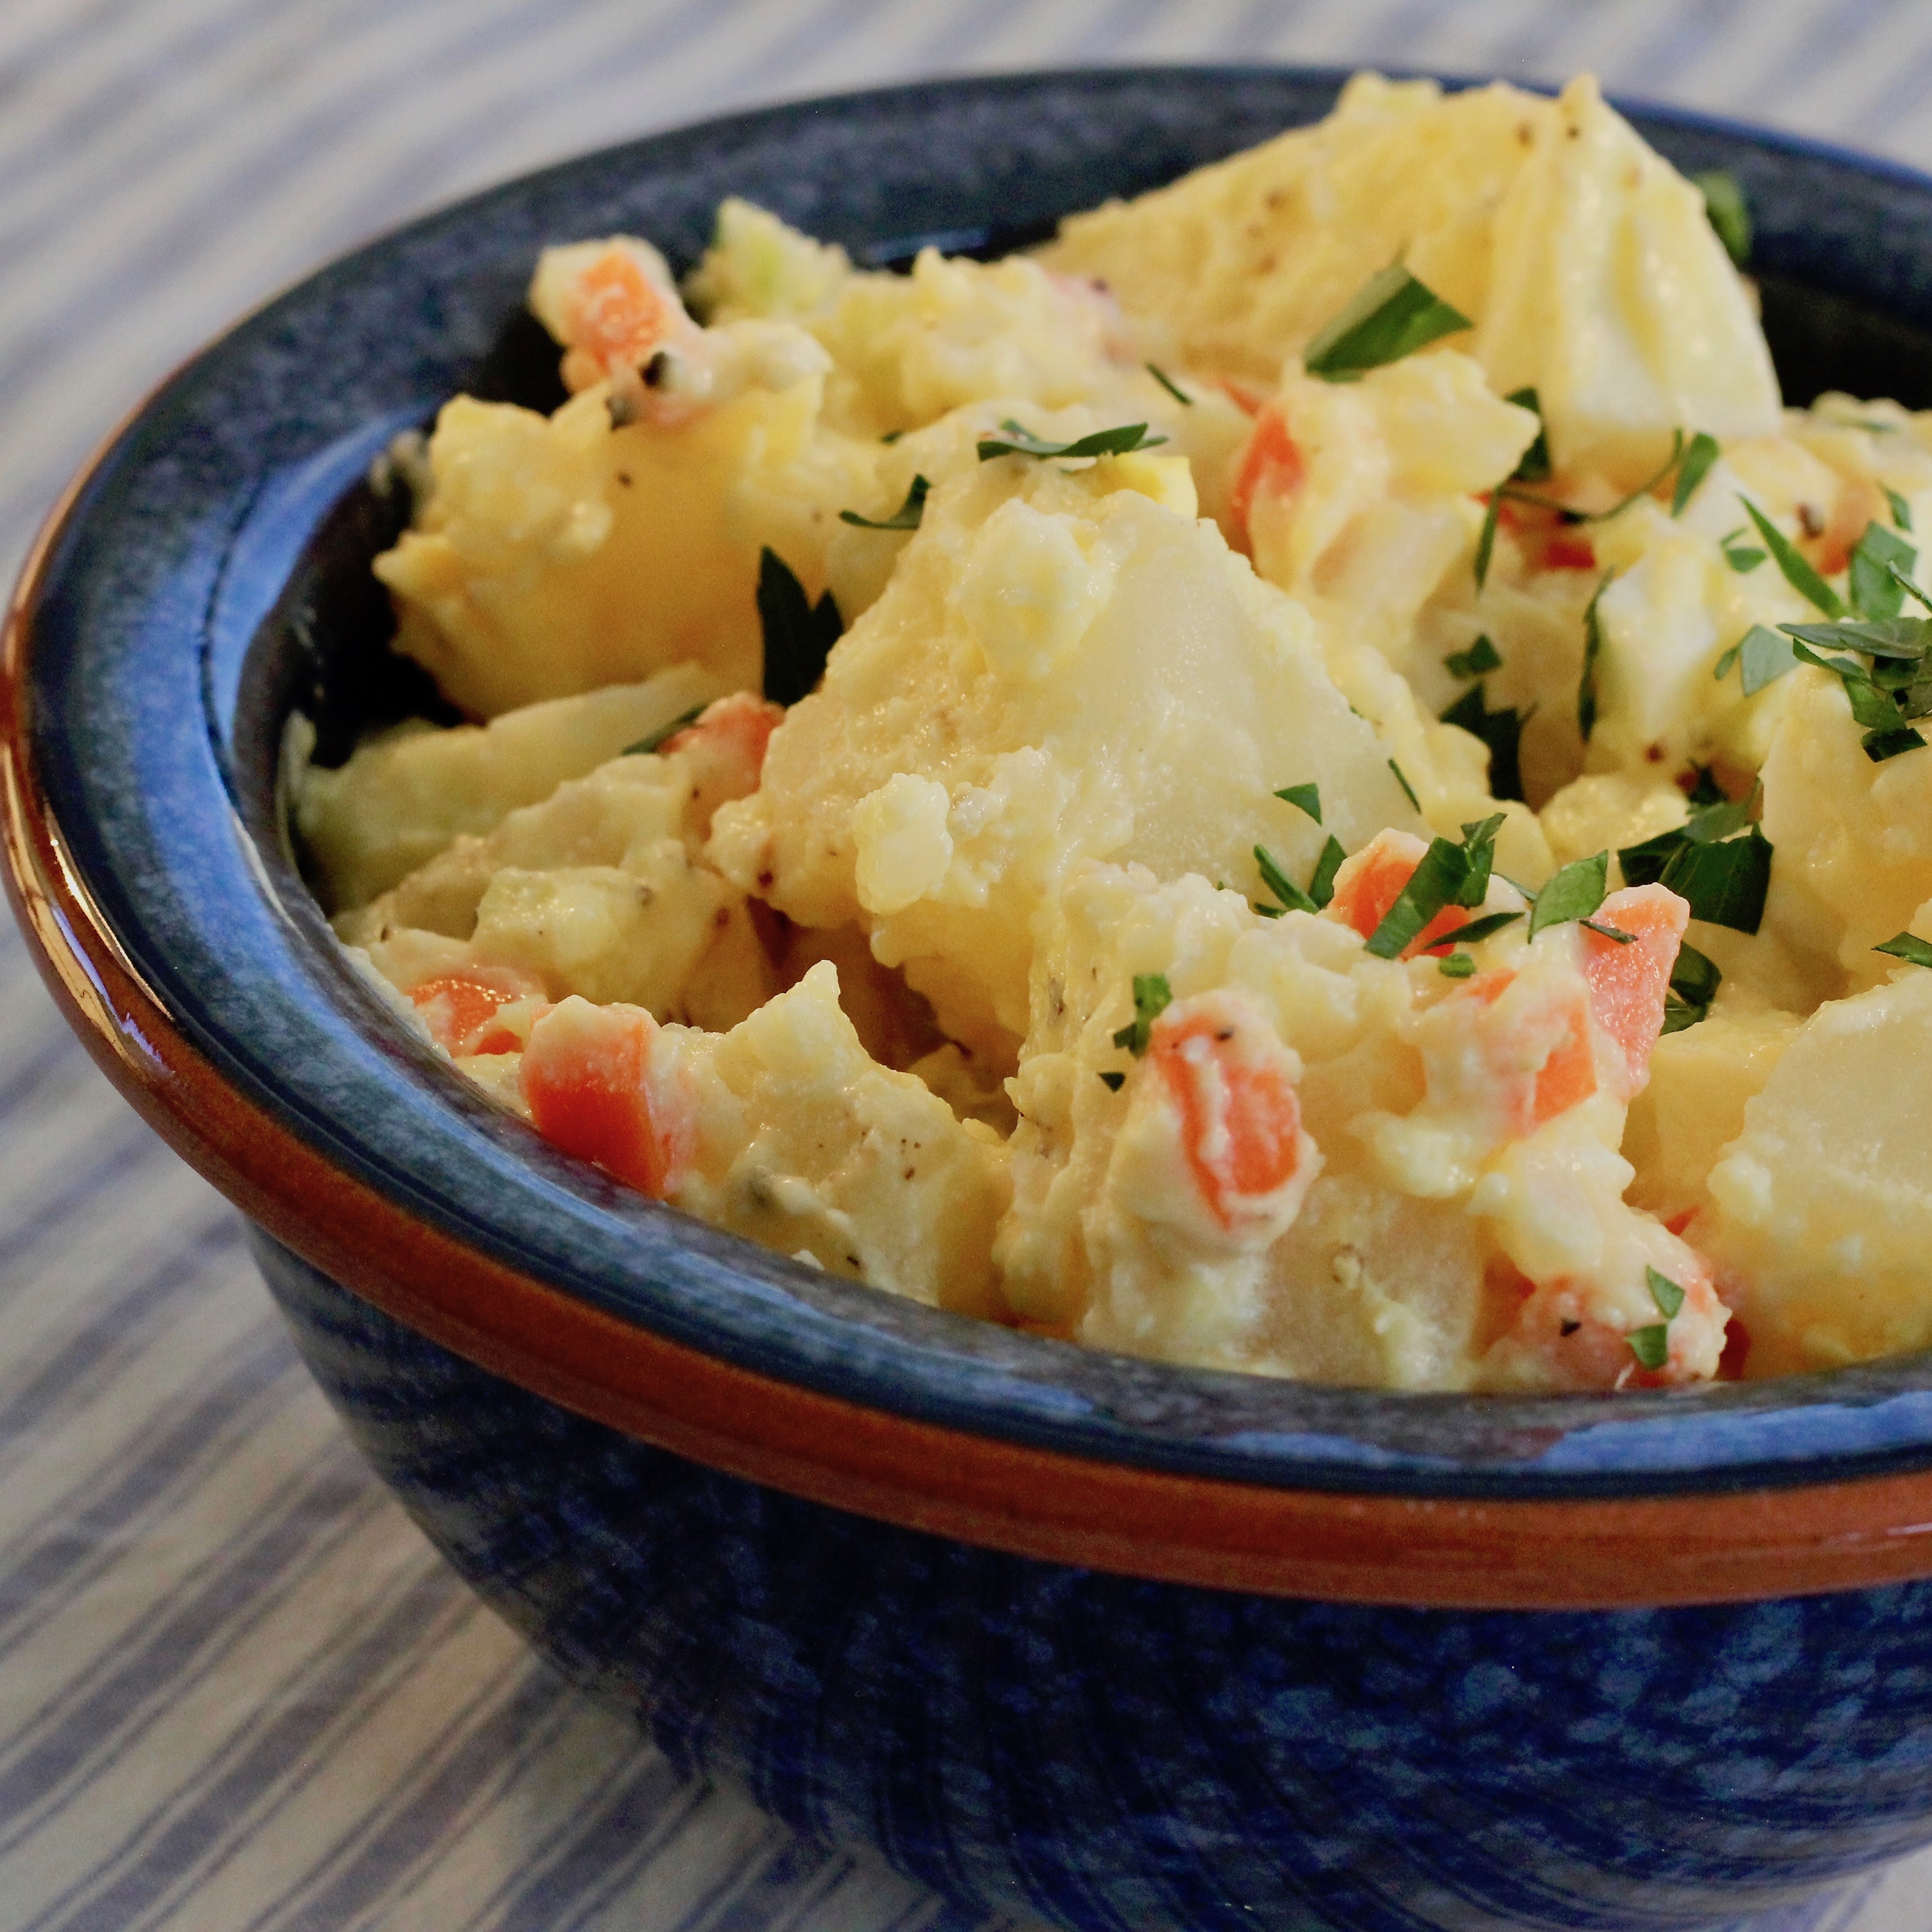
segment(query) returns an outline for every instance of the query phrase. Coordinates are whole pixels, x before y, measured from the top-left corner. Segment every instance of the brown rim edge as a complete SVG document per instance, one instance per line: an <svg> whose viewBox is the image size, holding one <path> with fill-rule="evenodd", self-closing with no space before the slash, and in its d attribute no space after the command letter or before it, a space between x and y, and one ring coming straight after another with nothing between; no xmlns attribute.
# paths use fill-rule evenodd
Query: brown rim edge
<svg viewBox="0 0 1932 1932"><path fill-rule="evenodd" d="M124 423L68 488L29 553L0 636L0 820L8 893L46 984L91 1054L142 1118L242 1211L306 1259L388 1313L480 1366L602 1423L700 1462L836 1508L1022 1556L1188 1585L1332 1600L1448 1608L1582 1610L1723 1602L1880 1586L1932 1575L1932 1473L1707 1496L1582 1501L1462 1502L1271 1489L1077 1457L892 1415L755 1373L620 1321L446 1235L356 1180L226 1084L139 978L76 874L28 758L26 681L34 611L53 551L87 482L125 430Z"/></svg>

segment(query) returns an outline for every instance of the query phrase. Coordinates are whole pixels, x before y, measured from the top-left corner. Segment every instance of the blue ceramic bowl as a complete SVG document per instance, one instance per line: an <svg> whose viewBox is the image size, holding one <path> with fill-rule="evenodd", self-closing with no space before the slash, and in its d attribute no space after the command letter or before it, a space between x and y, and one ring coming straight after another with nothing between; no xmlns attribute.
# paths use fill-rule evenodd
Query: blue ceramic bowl
<svg viewBox="0 0 1932 1932"><path fill-rule="evenodd" d="M1181 1370L1077 1351L873 1295L688 1222L543 1147L401 1033L345 968L288 856L274 804L274 746L292 705L320 718L326 744L426 698L384 649L388 615L365 568L394 517L360 482L373 454L458 388L547 400L554 356L519 310L533 254L547 240L630 229L688 262L725 194L748 195L868 261L1031 238L1062 212L1144 187L1328 110L1340 76L1251 70L1101 73L948 83L782 109L652 140L533 176L428 220L326 270L238 327L163 388L87 471L31 562L9 628L0 720L8 862L16 905L81 1035L132 1100L258 1223L258 1255L304 1354L370 1458L461 1572L574 1680L641 1716L682 1764L740 1775L774 1811L809 1832L873 1843L903 1870L960 1897L1079 1928L1692 1928L1776 1904L1932 1835L1932 1364L1924 1356L1777 1383L1595 1400L1390 1396ZM1830 385L1932 402L1932 182L1856 158L1679 116L1646 114L1643 131L1680 166L1734 169L1754 203L1767 324L1792 397Z"/></svg>

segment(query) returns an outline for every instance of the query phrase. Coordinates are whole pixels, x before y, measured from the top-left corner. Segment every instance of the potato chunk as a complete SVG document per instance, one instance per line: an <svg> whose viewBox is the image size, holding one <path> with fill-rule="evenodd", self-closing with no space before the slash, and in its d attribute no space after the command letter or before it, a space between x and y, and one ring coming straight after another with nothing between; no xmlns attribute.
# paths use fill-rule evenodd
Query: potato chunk
<svg viewBox="0 0 1932 1932"><path fill-rule="evenodd" d="M1466 344L1500 395L1530 386L1538 390L1553 458L1561 470L1594 470L1634 482L1662 459L1676 424L1730 436L1767 433L1777 425L1779 396L1768 355L1739 279L1708 228L1698 192L1656 156L1584 78L1552 102L1501 84L1444 96L1434 84L1361 75L1349 84L1333 116L1133 200L1069 218L1043 259L1062 271L1103 278L1128 311L1159 316L1173 329L1186 362L1268 381L1376 274L1396 259L1477 325Z"/></svg>
<svg viewBox="0 0 1932 1932"><path fill-rule="evenodd" d="M316 868L332 910L366 904L464 834L480 837L490 832L509 811L542 801L565 780L581 776L723 692L719 680L697 665L678 665L640 684L614 686L578 697L548 700L500 715L488 726L434 729L418 720L366 740L339 769L304 765L291 800L293 825Z"/></svg>
<svg viewBox="0 0 1932 1932"><path fill-rule="evenodd" d="M883 594L834 649L822 688L792 709L773 737L759 792L720 812L710 852L722 871L806 926L864 925L881 960L902 964L952 1037L995 1053L1025 1031L1033 915L1075 859L1106 855L1141 862L1167 878L1192 870L1258 893L1253 846L1264 843L1296 879L1310 877L1328 832L1358 845L1384 826L1418 824L1376 735L1330 680L1299 606L1256 578L1213 529L1143 492L1186 491L1185 468L1156 454L1105 459L1076 474L1024 456L975 460L938 483ZM1327 819L1322 827L1272 794L1318 782Z"/></svg>
<svg viewBox="0 0 1932 1932"><path fill-rule="evenodd" d="M515 406L459 398L444 406L428 448L431 490L399 542L375 564L401 609L398 648L423 663L453 702L478 718L616 682L634 681L681 661L698 663L728 688L760 683L763 642L754 598L762 547L776 549L814 597L824 586L824 543L839 509L866 492L878 449L818 428L822 376L810 374L779 390L754 385L669 424L640 418L616 428L603 383L584 390L548 418Z"/></svg>
<svg viewBox="0 0 1932 1932"><path fill-rule="evenodd" d="M1887 983L1820 1008L1796 1034L1744 1114L1744 1130L1710 1174L1709 1190L1716 1208L1696 1232L1738 1282L1738 1312L1751 1336L1745 1372L1754 1377L1825 1366L1932 1343L1932 1284L1925 1262L1932 1250L1932 1166L1925 1130L1924 1096L1932 1078L1932 971L1908 966Z"/></svg>

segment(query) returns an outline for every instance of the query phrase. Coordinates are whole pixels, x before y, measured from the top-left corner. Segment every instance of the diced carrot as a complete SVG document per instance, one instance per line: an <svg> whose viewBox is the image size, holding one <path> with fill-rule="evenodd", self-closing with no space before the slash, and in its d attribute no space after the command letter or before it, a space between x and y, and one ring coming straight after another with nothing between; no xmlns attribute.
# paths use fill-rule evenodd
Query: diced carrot
<svg viewBox="0 0 1932 1932"><path fill-rule="evenodd" d="M1661 1032L1668 984L1690 914L1687 902L1660 884L1622 889L1607 896L1594 917L1596 922L1634 934L1634 941L1623 944L1584 928L1585 969L1595 1021L1621 1051L1623 1072L1619 1098L1632 1099L1646 1083L1650 1054Z"/></svg>
<svg viewBox="0 0 1932 1932"><path fill-rule="evenodd" d="M650 1057L658 1029L648 1011L623 1005L598 1006L573 996L551 1010L532 1028L520 1070L520 1084L536 1127L544 1137L566 1151L592 1161L646 1193L662 1196L673 1164L674 1138L654 1118L647 1081Z"/></svg>
<svg viewBox="0 0 1932 1932"><path fill-rule="evenodd" d="M522 1043L516 1034L494 1023L500 1011L506 1006L542 996L542 984L512 968L476 967L458 973L436 976L416 986L409 994L436 1042L454 1056L515 1051Z"/></svg>
<svg viewBox="0 0 1932 1932"><path fill-rule="evenodd" d="M739 692L715 701L691 724L664 742L658 748L665 754L702 747L742 767L743 793L755 788L770 736L784 717L784 709L750 692Z"/></svg>
<svg viewBox="0 0 1932 1932"><path fill-rule="evenodd" d="M1262 410L1243 455L1229 497L1229 517L1240 545L1248 545L1250 512L1258 496L1285 497L1294 494L1305 476L1306 464L1291 437L1278 404L1270 403Z"/></svg>
<svg viewBox="0 0 1932 1932"><path fill-rule="evenodd" d="M1232 1226L1242 1203L1275 1194L1294 1178L1300 1162L1301 1136L1298 1101L1289 1073L1290 1064L1276 1037L1236 1000L1210 994L1168 1010L1153 1028L1149 1050L1180 1117L1183 1143L1197 1187L1222 1226Z"/></svg>
<svg viewBox="0 0 1932 1932"><path fill-rule="evenodd" d="M1251 418L1258 416L1268 400L1266 392L1256 386L1233 376L1223 376L1213 379L1217 386Z"/></svg>
<svg viewBox="0 0 1932 1932"><path fill-rule="evenodd" d="M1365 939L1372 936L1400 897L1428 849L1424 842L1412 834L1390 827L1342 863L1336 872L1328 914L1348 925ZM1402 953L1403 958L1449 950L1447 937L1468 921L1471 914L1463 908L1450 906L1440 910Z"/></svg>
<svg viewBox="0 0 1932 1932"><path fill-rule="evenodd" d="M610 248L580 275L571 306L570 323L574 345L587 352L608 369L624 365L634 368L665 334L668 318L667 304L633 256L622 248Z"/></svg>
<svg viewBox="0 0 1932 1932"><path fill-rule="evenodd" d="M1598 1090L1597 1073L1585 1009L1580 997L1559 1014L1561 1032L1540 1066L1531 1075L1520 1070L1513 1042L1499 1039L1494 1044L1494 1092L1511 1133L1525 1136L1590 1096ZM1516 980L1512 970L1498 968L1478 975L1468 982L1460 997L1492 1006Z"/></svg>

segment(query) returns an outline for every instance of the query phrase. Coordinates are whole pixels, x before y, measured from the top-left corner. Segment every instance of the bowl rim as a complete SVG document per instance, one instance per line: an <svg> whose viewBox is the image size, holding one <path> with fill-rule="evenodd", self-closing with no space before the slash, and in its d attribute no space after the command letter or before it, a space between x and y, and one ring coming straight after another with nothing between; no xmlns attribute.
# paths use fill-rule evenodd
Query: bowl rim
<svg viewBox="0 0 1932 1932"><path fill-rule="evenodd" d="M1723 1600L1871 1585L1932 1574L1932 1402L1912 1400L1890 1438L1838 1447L1825 1480L1795 1458L1705 1461L1680 1448L1642 1467L1582 1466L1540 1481L1532 1466L1552 1442L1588 1442L1610 1423L1684 1439L1711 1417L1789 1432L1793 1418L1885 1409L1932 1390L1928 1358L1760 1384L1673 1399L1520 1399L1337 1391L1140 1363L992 1330L1047 1366L1042 1385L1112 1378L1119 1403L1100 1431L944 1402L843 1363L736 1358L457 1231L402 1190L358 1171L342 1137L319 1138L246 1079L137 961L141 934L123 935L50 792L43 671L50 600L106 489L162 406L259 325L412 238L478 219L495 201L532 184L818 115L1189 74L1207 83L1260 76L1332 88L1341 70L1291 67L1076 70L874 88L705 122L524 176L406 224L306 278L217 340L135 409L70 484L31 551L8 614L0 674L0 812L8 890L48 984L88 1048L150 1124L274 1237L388 1312L494 1372L659 1446L824 1503L1022 1554L1192 1584L1359 1601L1532 1608ZM1258 1406L1330 1414L1397 1402L1418 1414L1472 1404L1538 1441L1474 1477L1436 1458L1324 1457L1306 1427L1246 1458L1177 1448L1162 1392L1228 1393L1238 1382ZM853 1322L849 1355L886 1319L875 1294L805 1279L803 1269L563 1169L514 1121L506 1144L588 1210L656 1230L660 1260L674 1247L790 1299L813 1294ZM1669 110L1640 118L1816 160L1932 199L1932 180L1822 144ZM943 1340L953 1362L974 1353L954 1318L901 1309L909 1340L885 1350L887 1367ZM452 1119L462 1113L460 1076L416 1050L410 1074ZM1225 1430L1209 1450L1239 1448Z"/></svg>

